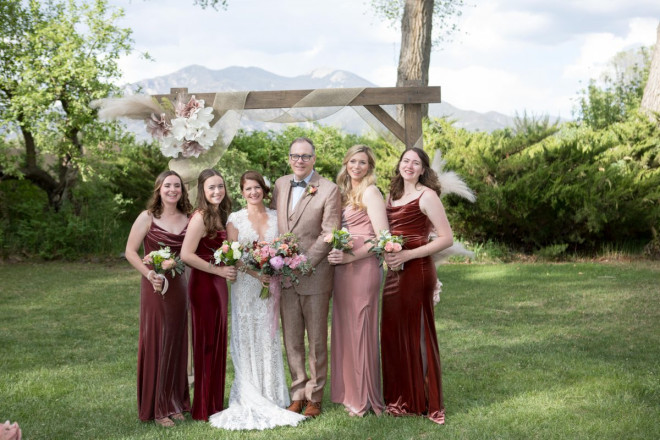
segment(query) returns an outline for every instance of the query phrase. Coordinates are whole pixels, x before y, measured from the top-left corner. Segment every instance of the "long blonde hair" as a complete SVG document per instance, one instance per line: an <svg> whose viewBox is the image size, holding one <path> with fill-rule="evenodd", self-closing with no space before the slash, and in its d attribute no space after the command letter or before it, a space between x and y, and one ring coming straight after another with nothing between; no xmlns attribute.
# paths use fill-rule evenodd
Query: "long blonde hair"
<svg viewBox="0 0 660 440"><path fill-rule="evenodd" d="M337 176L336 181L341 193L342 199L342 207L351 206L357 209L365 210L365 207L362 201L363 195L367 187L376 183L375 168L375 155L370 147L362 144L357 144L348 149L343 159L341 168ZM347 171L347 165L351 158L358 153L365 153L368 158L368 172L356 187L352 186L351 178Z"/></svg>

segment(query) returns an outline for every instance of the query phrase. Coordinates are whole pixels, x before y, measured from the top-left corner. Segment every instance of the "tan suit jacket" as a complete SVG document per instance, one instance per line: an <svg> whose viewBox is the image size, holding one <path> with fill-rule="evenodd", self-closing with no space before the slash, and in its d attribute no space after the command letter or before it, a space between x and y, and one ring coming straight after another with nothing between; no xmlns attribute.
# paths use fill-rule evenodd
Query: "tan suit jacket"
<svg viewBox="0 0 660 440"><path fill-rule="evenodd" d="M273 198L270 207L277 210L278 225L279 233L292 232L297 236L302 252L307 256L308 260L315 269L314 274L299 277L299 283L294 285L295 291L301 295L311 295L332 292L334 268L330 266L327 260L327 256L330 250L330 245L324 241L325 236L341 225L341 197L337 185L320 176L315 170L309 183L294 210L291 210L291 182L293 175L284 176L278 179L274 185ZM314 193L310 194L310 188L317 188Z"/></svg>

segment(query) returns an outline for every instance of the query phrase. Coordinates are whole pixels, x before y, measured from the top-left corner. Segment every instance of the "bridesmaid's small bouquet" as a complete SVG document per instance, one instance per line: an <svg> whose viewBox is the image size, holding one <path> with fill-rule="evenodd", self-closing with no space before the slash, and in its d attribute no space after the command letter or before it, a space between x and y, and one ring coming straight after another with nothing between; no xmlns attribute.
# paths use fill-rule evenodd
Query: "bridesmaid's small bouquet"
<svg viewBox="0 0 660 440"><path fill-rule="evenodd" d="M223 264L227 266L232 266L236 264L238 260L242 259L243 251L243 245L236 241L232 242L225 240L219 248L214 251L213 256L215 265L219 265Z"/></svg>
<svg viewBox="0 0 660 440"><path fill-rule="evenodd" d="M377 239L366 240L365 242L374 244L372 248L368 251L376 254L381 263L384 261L384 253L397 252L401 251L404 243L405 239L402 235L392 235L389 230L381 230ZM397 271L403 269L403 264L395 268L393 267L389 269Z"/></svg>
<svg viewBox="0 0 660 440"><path fill-rule="evenodd" d="M168 288L168 282L164 275L169 272L172 277L183 273L185 269L185 265L178 255L171 251L170 247L159 241L160 249L153 251L146 255L142 260L144 264L151 267L153 271L161 277L164 283L163 288L160 293L164 295Z"/></svg>
<svg viewBox="0 0 660 440"><path fill-rule="evenodd" d="M297 282L296 270L303 274L311 273L313 269L307 261L307 257L300 251L297 237L291 233L286 233L276 238L270 242L266 241L254 242L251 249L244 253L243 260L248 267L263 274L271 276L271 282L269 286L263 286L260 296L263 300L273 294L279 296L281 286L288 287Z"/></svg>
<svg viewBox="0 0 660 440"><path fill-rule="evenodd" d="M324 239L325 242L330 244L333 249L337 249L350 254L354 255L352 251L353 247L353 240L351 235L345 227L338 230L337 229L333 229L332 233L328 234Z"/></svg>

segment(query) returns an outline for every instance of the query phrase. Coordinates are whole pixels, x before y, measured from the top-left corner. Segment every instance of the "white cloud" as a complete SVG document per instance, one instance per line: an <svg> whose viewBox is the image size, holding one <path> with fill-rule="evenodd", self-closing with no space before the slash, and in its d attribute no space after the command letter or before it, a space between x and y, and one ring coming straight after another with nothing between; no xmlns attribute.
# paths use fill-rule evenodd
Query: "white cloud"
<svg viewBox="0 0 660 440"><path fill-rule="evenodd" d="M657 19L643 18L636 18L629 21L628 26L628 35L618 36L611 33L597 33L589 34L583 37L579 56L575 61L564 68L563 77L568 78L578 79L585 81L591 78L598 78L607 68L609 63L616 54L624 50L644 45L648 46L655 42L655 29L658 23Z"/></svg>
<svg viewBox="0 0 660 440"><path fill-rule="evenodd" d="M454 70L445 68L433 68L430 73L432 83L442 85L442 99L461 109L483 112L496 111L512 115L516 112L521 112L525 110L536 113L546 113L548 102L552 97L551 86L541 87L512 72L475 65L468 67Z"/></svg>

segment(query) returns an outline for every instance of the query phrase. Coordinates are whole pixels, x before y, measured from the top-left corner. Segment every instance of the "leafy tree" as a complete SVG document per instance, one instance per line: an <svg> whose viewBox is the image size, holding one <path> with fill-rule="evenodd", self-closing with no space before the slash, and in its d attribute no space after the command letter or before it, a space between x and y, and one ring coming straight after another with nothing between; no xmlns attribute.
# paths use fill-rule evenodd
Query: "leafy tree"
<svg viewBox="0 0 660 440"><path fill-rule="evenodd" d="M612 59L608 70L599 81L592 79L586 89L582 90L578 101L577 120L595 129L605 128L611 124L623 121L632 113L639 109L649 73L650 61L650 56L648 48L642 47L637 49L621 52Z"/></svg>
<svg viewBox="0 0 660 440"><path fill-rule="evenodd" d="M458 28L456 23L453 19L461 15L461 7L465 5L463 0L370 0L377 14L395 26L400 26L401 32L401 44L397 74L397 86L407 86L411 80L427 87L429 80L429 71L432 46L437 46L448 39ZM428 106L424 104L422 117L428 116ZM399 120L402 120L402 109L399 105Z"/></svg>
<svg viewBox="0 0 660 440"><path fill-rule="evenodd" d="M15 140L12 151L5 150L0 165L0 180L25 178L46 192L49 206L58 211L66 199L72 199L72 189L78 182L82 173L94 173L93 159L109 156L121 143L130 142L132 137L121 133L118 124L100 123L88 105L91 100L108 96L117 90L111 81L121 75L116 62L120 56L131 51L131 31L114 24L123 14L123 10L110 8L105 0L82 1L66 0L28 1L24 2L1 0L0 5L0 113L0 129Z"/></svg>

